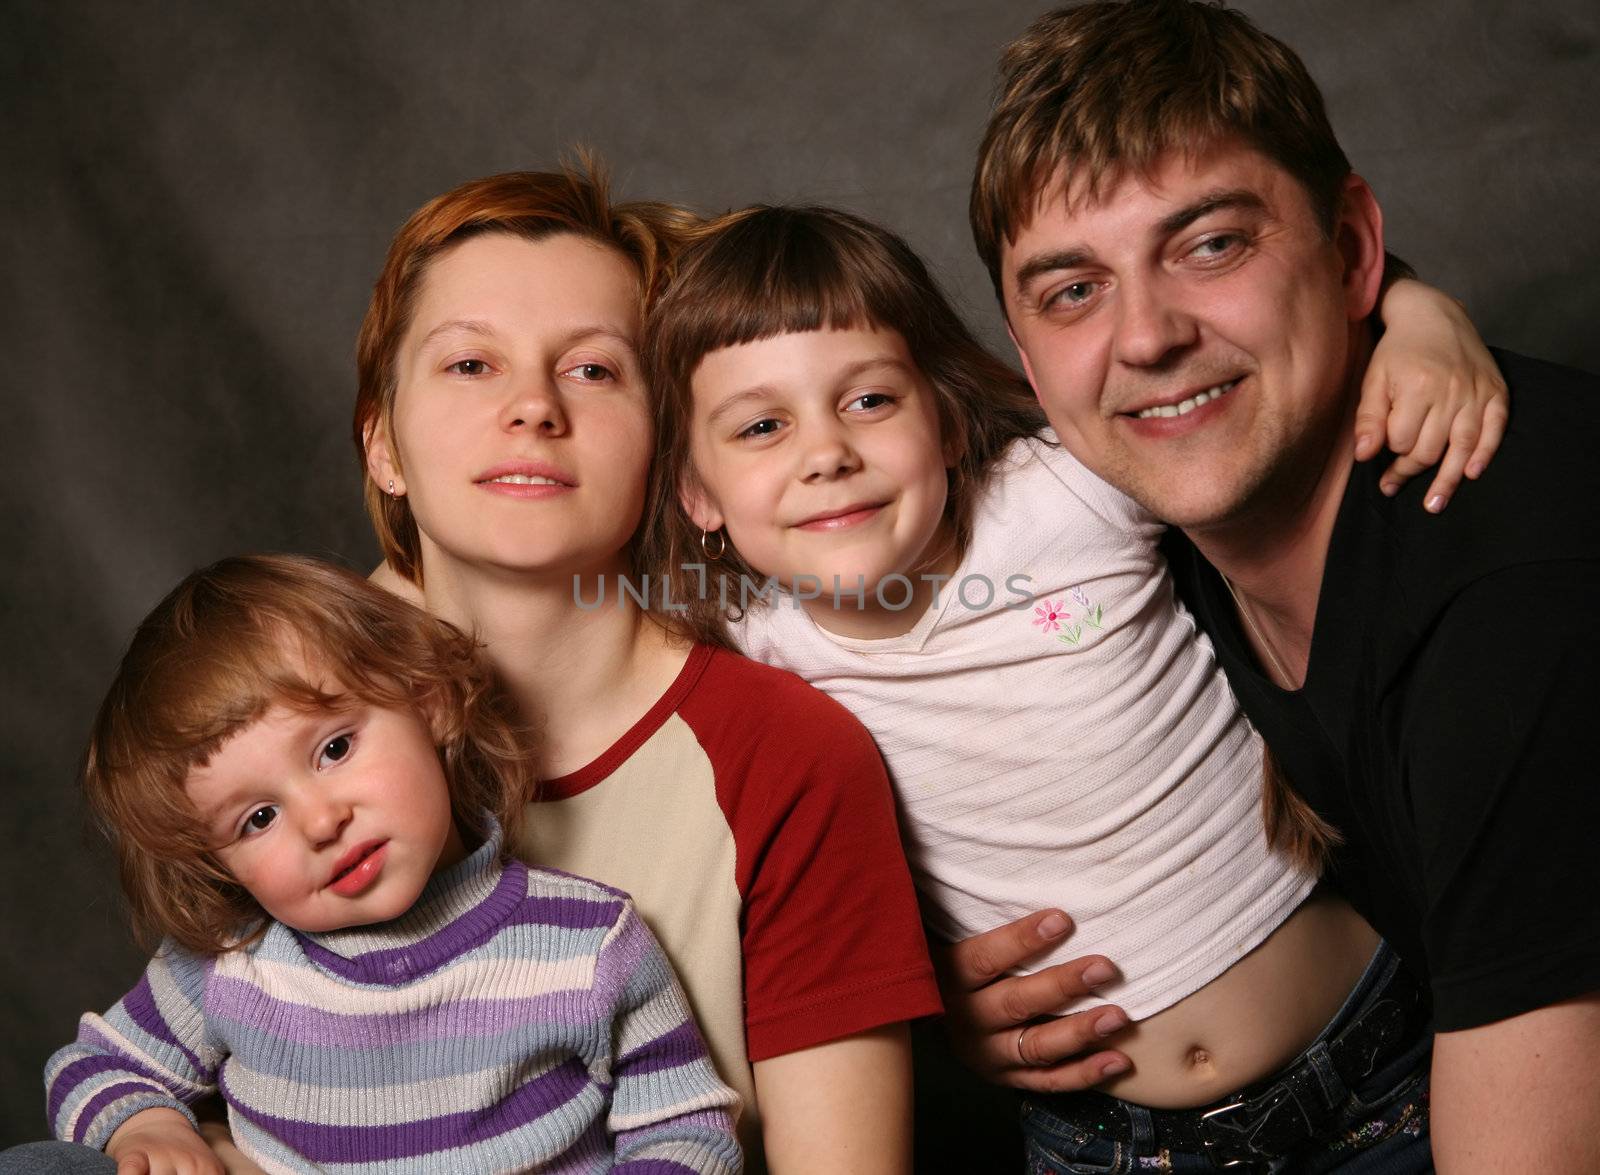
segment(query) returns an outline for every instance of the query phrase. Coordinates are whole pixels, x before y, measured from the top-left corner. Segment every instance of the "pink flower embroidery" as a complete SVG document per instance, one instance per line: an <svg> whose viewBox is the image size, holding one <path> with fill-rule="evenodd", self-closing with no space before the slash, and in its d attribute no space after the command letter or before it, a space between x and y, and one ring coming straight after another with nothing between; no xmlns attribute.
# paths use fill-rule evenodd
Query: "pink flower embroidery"
<svg viewBox="0 0 1600 1175"><path fill-rule="evenodd" d="M1035 620L1031 622L1047 632L1053 632L1058 631L1062 622L1070 619L1070 615L1064 610L1066 600L1061 600L1053 602L1046 600L1040 605L1035 608Z"/></svg>

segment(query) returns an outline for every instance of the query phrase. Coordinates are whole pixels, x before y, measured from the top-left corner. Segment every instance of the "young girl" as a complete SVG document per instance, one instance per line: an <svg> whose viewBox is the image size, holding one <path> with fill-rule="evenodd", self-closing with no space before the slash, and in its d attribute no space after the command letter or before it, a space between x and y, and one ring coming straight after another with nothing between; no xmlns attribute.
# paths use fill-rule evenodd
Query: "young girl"
<svg viewBox="0 0 1600 1175"><path fill-rule="evenodd" d="M1358 1025L1380 996L1415 1002L1364 922L1332 894L1314 891L1319 828L1286 792L1268 789L1267 828L1259 814L1262 752L1190 619L1178 609L1157 545L1162 527L1051 442L1025 384L977 345L903 241L850 215L818 209L759 208L729 215L680 257L678 273L647 323L646 364L658 403L657 510L647 554L657 567L679 569L671 593L708 632L734 614L733 636L750 656L793 670L842 701L872 730L897 788L907 849L931 928L956 941L1053 904L1074 914L1073 952L1105 955L1082 976L1106 1000L1094 1030L1122 1050L1090 1059L1111 1093L1154 1106L1200 1106L1264 1079L1299 1080L1283 1066L1345 1008L1341 1030ZM1377 1062L1401 1062L1412 1101L1427 1046L1418 1022L1386 1041ZM1024 1071L1033 1063L1024 1028L1000 1070ZM1297 851L1273 851L1279 827ZM768 578L784 590L761 599ZM1067 957L1065 940L1044 961Z"/></svg>
<svg viewBox="0 0 1600 1175"><path fill-rule="evenodd" d="M735 1094L718 1080L669 964L623 893L571 875L528 868L504 855L528 797L525 757L507 708L469 638L347 572L306 558L229 558L188 577L142 622L97 719L84 773L90 804L113 838L137 929L167 939L138 985L104 1016L85 1015L76 1040L47 1063L48 1114L57 1137L100 1149L130 1169L217 1170L187 1104L220 1089L238 1148L267 1171L401 1169L416 1171L740 1171Z"/></svg>

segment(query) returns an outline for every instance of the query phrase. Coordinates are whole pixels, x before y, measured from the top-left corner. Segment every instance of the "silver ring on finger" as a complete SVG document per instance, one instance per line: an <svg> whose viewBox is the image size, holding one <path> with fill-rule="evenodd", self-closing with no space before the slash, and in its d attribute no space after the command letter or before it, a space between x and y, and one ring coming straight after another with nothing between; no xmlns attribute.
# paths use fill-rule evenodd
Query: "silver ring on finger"
<svg viewBox="0 0 1600 1175"><path fill-rule="evenodd" d="M1024 1025L1018 1031L1015 1038L1014 1045L1017 1056L1018 1063L1025 1067L1032 1067L1038 1063L1026 1055L1024 1048L1024 1042L1026 1035L1034 1025Z"/></svg>

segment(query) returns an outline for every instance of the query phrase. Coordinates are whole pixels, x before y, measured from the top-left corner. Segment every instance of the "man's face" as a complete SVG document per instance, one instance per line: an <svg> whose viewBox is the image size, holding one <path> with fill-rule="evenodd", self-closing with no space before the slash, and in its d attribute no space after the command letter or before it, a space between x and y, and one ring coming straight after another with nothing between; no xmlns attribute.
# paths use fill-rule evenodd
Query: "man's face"
<svg viewBox="0 0 1600 1175"><path fill-rule="evenodd" d="M1004 302L1011 330L1038 396L1061 440L1085 464L1166 521L1193 530L1228 523L1272 493L1304 493L1324 469L1342 428L1361 326L1377 294L1370 253L1381 270L1381 224L1369 190L1357 177L1347 181L1345 209L1331 241L1318 221L1306 192L1291 175L1253 149L1229 141L1192 156L1169 152L1148 175L1112 177L1094 202L1054 185L1045 191L1032 221L1002 253Z"/></svg>

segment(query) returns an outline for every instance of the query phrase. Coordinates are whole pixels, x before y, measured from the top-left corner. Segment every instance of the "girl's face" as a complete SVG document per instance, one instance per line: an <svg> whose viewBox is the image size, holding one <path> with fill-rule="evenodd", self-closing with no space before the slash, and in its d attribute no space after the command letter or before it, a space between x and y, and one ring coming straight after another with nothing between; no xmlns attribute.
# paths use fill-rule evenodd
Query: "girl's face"
<svg viewBox="0 0 1600 1175"><path fill-rule="evenodd" d="M897 331L857 328L784 334L711 352L692 376L691 459L699 483L684 488L683 503L696 524L709 531L726 525L729 540L753 568L792 587L803 574L820 579L824 594L813 614L828 628L834 576L846 591L864 582L867 608L859 613L854 596L843 596L843 609L870 628L877 608L876 587L889 574L917 575L943 556L948 462L942 444L934 394ZM902 611L881 617L891 631L907 628ZM887 585L883 597L894 604L905 601L904 587Z"/></svg>
<svg viewBox="0 0 1600 1175"><path fill-rule="evenodd" d="M416 714L361 704L349 710L304 712L277 704L228 741L203 766L192 769L184 785L220 861L271 917L301 931L318 932L390 920L409 910L434 872L461 859L465 850L452 817L447 783L430 731Z"/></svg>
<svg viewBox="0 0 1600 1175"><path fill-rule="evenodd" d="M627 260L610 248L569 233L534 241L492 232L468 239L434 260L421 284L412 320L399 348L392 438L380 425L368 443L368 469L380 487L407 495L420 532L425 575L446 564L562 575L614 571L641 517L652 445L649 405L634 349L639 322L637 275Z"/></svg>

